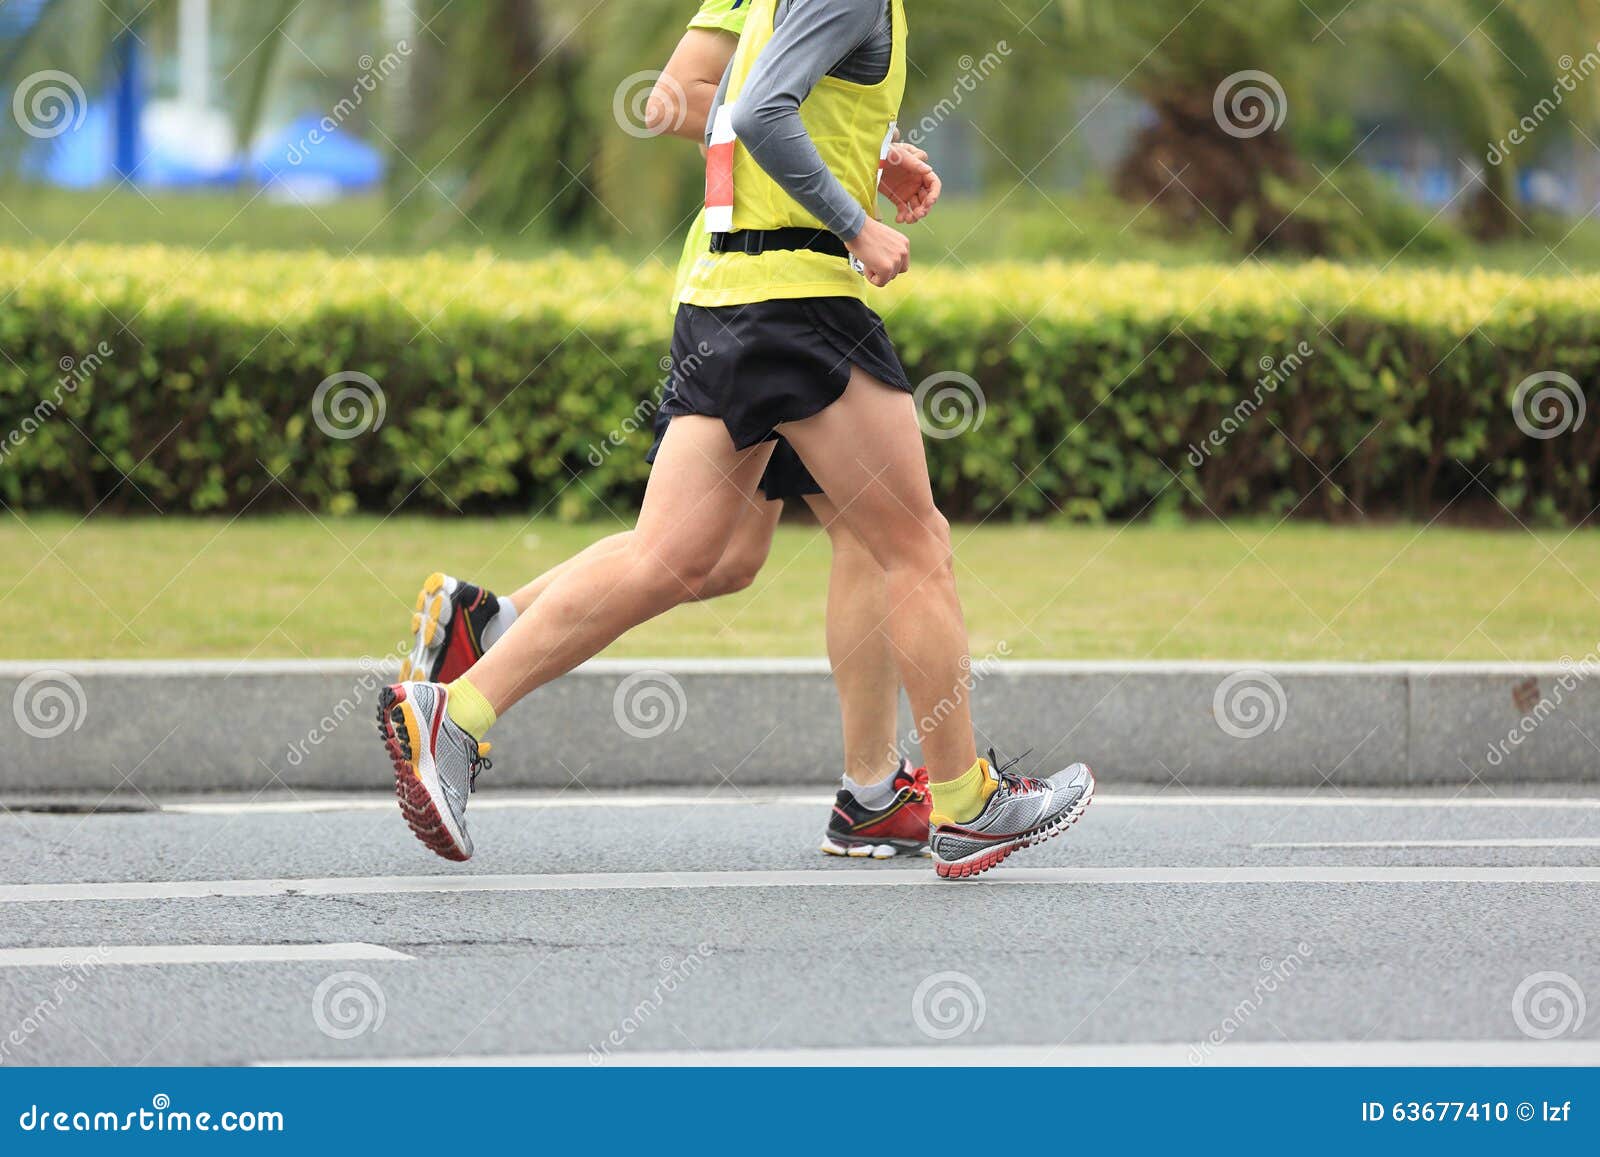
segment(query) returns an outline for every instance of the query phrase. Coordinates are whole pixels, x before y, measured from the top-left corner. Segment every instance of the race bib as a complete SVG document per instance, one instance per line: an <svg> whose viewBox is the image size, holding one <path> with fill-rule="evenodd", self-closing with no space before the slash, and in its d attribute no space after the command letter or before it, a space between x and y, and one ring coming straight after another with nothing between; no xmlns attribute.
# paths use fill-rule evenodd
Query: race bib
<svg viewBox="0 0 1600 1157"><path fill-rule="evenodd" d="M879 182L880 186L887 163L890 151L898 136L898 126L897 121L891 120L880 150L879 175Z"/></svg>
<svg viewBox="0 0 1600 1157"><path fill-rule="evenodd" d="M734 186L733 173L736 139L732 125L733 103L725 103L715 112L706 159L705 219L707 232L732 232L733 226Z"/></svg>

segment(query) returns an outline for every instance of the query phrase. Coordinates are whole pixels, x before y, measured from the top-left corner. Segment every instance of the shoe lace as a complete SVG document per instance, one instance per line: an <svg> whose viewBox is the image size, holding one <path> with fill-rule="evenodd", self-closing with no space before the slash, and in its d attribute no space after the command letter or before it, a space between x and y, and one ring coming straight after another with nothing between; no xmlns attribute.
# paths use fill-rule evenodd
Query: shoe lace
<svg viewBox="0 0 1600 1157"><path fill-rule="evenodd" d="M469 740L468 751L470 777L469 782L469 792L475 792L477 777L481 771L492 770L493 765L488 756L492 746L489 742L473 741Z"/></svg>
<svg viewBox="0 0 1600 1157"><path fill-rule="evenodd" d="M1042 790L1045 785L1043 781L1018 774L1010 769L1014 767L1031 752L1031 748L1012 759L1002 761L992 747L988 755L988 761L1002 787L1012 794Z"/></svg>

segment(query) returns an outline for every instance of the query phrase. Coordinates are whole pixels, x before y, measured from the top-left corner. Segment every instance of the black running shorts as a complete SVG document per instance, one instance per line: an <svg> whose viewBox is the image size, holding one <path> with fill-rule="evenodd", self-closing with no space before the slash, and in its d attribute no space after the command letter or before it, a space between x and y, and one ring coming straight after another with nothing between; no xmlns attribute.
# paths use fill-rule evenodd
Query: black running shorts
<svg viewBox="0 0 1600 1157"><path fill-rule="evenodd" d="M879 316L853 296L781 300L714 308L683 304L677 309L671 351L671 383L658 411L658 438L648 457L652 462L667 420L680 413L721 418L737 450L771 440L780 441L761 486L770 499L822 492L788 444L775 432L778 425L811 417L840 398L855 365L888 385L911 392L912 388Z"/></svg>
<svg viewBox="0 0 1600 1157"><path fill-rule="evenodd" d="M778 501L823 493L822 489L787 440L779 436L771 457L759 483L759 487L769 501ZM667 401L674 396L670 386L663 394L661 406L657 408L655 419L655 440L646 455L646 462L654 463L671 418L665 409Z"/></svg>

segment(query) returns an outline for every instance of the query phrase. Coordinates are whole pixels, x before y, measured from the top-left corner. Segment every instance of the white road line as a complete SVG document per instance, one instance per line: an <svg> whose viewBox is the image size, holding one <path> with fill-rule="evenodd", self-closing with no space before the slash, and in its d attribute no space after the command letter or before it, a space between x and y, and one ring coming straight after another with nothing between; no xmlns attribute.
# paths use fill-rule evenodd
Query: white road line
<svg viewBox="0 0 1600 1157"><path fill-rule="evenodd" d="M453 875L224 880L53 883L0 886L0 904L84 901L150 901L193 898L374 895L381 894L801 887L934 887L948 889L992 885L1208 885L1477 883L1482 884L1600 884L1600 867L1578 866L1458 867L1354 866L1148 867L1001 869L969 883L940 880L925 866L919 870L887 868L880 870L780 870L490 875Z"/></svg>
<svg viewBox="0 0 1600 1157"><path fill-rule="evenodd" d="M326 961L403 961L415 959L408 955L382 946L364 943L333 943L329 944L162 945L80 946L0 949L0 967L41 967L86 968L121 965L151 965Z"/></svg>
<svg viewBox="0 0 1600 1157"><path fill-rule="evenodd" d="M1229 807L1267 808L1290 807L1476 809L1532 809L1553 810L1600 809L1600 798L1527 797L1523 798L1294 795L1243 795L1221 794L1121 795L1096 793L1095 807L1195 807L1209 809ZM742 796L619 792L553 796L474 797L473 812L512 810L773 806L826 807L834 797L822 794L745 792ZM391 795L372 795L298 798L289 800L189 801L163 804L161 811L177 815L232 815L299 814L346 811L391 811L396 805Z"/></svg>
<svg viewBox="0 0 1600 1157"><path fill-rule="evenodd" d="M1094 806L1110 803L1114 806L1189 806L1203 808L1230 807L1418 808L1445 809L1525 809L1548 810L1600 809L1600 798L1570 798L1557 796L1513 797L1463 797L1315 795L1252 795L1208 794L1148 796L1128 795L1107 797L1097 792Z"/></svg>
<svg viewBox="0 0 1600 1157"><path fill-rule="evenodd" d="M628 809L679 807L798 806L823 809L832 802L833 796L797 795L695 796L691 794L670 794L618 793L614 794L473 799L473 812L509 810ZM380 796L366 796L280 800L223 802L202 801L162 804L160 810L167 814L194 815L301 814L344 811L393 811L398 806L391 792Z"/></svg>
<svg viewBox="0 0 1600 1157"><path fill-rule="evenodd" d="M1256 843L1251 845L1253 849L1266 850L1301 849L1458 849L1513 848L1540 849L1600 847L1600 837L1566 837L1562 838L1498 838L1443 840L1420 840Z"/></svg>
<svg viewBox="0 0 1600 1157"><path fill-rule="evenodd" d="M1201 1058L1196 1046L1188 1042L1096 1045L924 1046L824 1049L630 1052L621 1049L597 1062L595 1053L539 1054L491 1056L426 1056L384 1059L327 1060L309 1059L269 1062L274 1066L614 1066L632 1067L757 1066L918 1066L1114 1067L1399 1066L1592 1066L1600 1064L1600 1042L1557 1042L1468 1040L1444 1041L1229 1042Z"/></svg>

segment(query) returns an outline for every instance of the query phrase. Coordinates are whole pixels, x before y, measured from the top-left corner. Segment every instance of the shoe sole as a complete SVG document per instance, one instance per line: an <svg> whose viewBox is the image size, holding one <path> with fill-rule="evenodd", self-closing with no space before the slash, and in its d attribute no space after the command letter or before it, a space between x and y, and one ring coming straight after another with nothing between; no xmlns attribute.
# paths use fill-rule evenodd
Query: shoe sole
<svg viewBox="0 0 1600 1157"><path fill-rule="evenodd" d="M876 860L893 858L898 855L907 855L927 857L932 855L931 849L927 843L909 844L862 842L835 839L826 833L818 849L825 855L855 858L870 858Z"/></svg>
<svg viewBox="0 0 1600 1157"><path fill-rule="evenodd" d="M444 589L448 578L441 572L435 572L426 579L417 597L411 623L413 648L401 664L400 681L436 681L437 668L444 652L444 643L452 611L450 594Z"/></svg>
<svg viewBox="0 0 1600 1157"><path fill-rule="evenodd" d="M406 698L403 688L386 687L379 693L378 728L394 767L396 792L403 817L418 840L440 857L455 862L464 862L471 856L450 831L438 805L411 757L411 753L422 748L421 728L414 708Z"/></svg>
<svg viewBox="0 0 1600 1157"><path fill-rule="evenodd" d="M1003 862L1015 851L1042 843L1064 832L1081 818L1092 801L1096 782L1091 769L1087 787L1077 801L1067 810L1048 823L998 847L989 849L966 859L950 862L935 859L935 871L940 878L963 879L979 875Z"/></svg>

